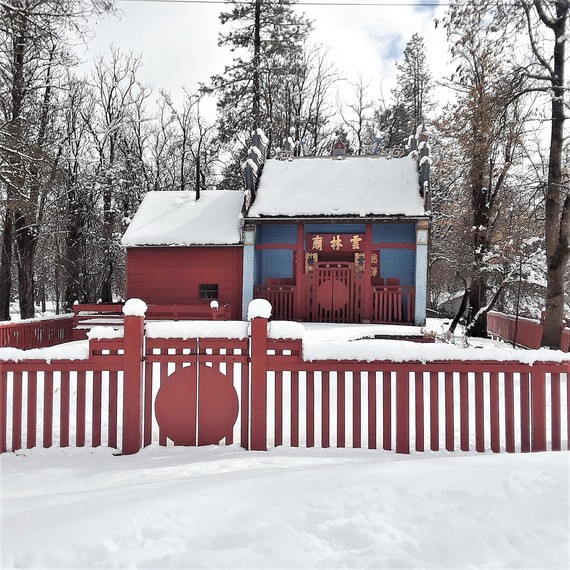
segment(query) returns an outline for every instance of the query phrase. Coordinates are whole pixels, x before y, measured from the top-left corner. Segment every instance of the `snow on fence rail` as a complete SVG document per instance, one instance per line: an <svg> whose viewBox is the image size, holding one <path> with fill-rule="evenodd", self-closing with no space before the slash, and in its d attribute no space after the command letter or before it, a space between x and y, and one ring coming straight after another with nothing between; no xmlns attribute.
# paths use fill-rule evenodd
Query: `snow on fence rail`
<svg viewBox="0 0 570 570"><path fill-rule="evenodd" d="M271 322L255 314L250 324L239 322L148 323L144 331L144 316L126 315L124 336L99 330L87 342L72 344L63 360L53 348L48 360L20 351L0 350L0 451L39 446L111 446L130 454L151 443L166 445L238 444L247 449L264 450L273 446L369 447L405 453L432 449L522 452L568 449L570 387L568 381L570 362L567 355L553 351L491 351L388 341L351 342L343 356L340 344L328 343L323 348L304 341L302 324Z"/></svg>

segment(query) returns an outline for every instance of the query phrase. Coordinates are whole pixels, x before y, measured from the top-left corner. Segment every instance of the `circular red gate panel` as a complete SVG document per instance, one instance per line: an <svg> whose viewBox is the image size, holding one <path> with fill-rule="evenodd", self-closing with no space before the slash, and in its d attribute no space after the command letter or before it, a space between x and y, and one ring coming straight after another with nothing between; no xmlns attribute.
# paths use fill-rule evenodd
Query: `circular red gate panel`
<svg viewBox="0 0 570 570"><path fill-rule="evenodd" d="M323 309L334 311L345 307L349 300L349 289L347 285L339 280L332 279L322 283L318 288L316 294L317 301Z"/></svg>
<svg viewBox="0 0 570 570"><path fill-rule="evenodd" d="M231 434L238 415L238 397L230 379L215 368L200 364L198 380L196 366L185 367L176 371L163 382L157 394L155 402L155 412L158 423L164 435L176 444L189 446L217 444L224 438Z"/></svg>

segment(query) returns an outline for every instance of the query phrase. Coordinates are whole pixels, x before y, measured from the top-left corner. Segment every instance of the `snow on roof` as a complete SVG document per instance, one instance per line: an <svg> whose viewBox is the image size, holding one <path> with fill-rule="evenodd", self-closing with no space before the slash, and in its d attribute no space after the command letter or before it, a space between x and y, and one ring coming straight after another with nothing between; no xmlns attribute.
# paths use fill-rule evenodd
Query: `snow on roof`
<svg viewBox="0 0 570 570"><path fill-rule="evenodd" d="M423 199L420 194L417 164L412 158L350 157L340 160L328 158L301 158L290 161L269 160L265 164L256 197L247 217L332 216L366 216L370 215L387 216L425 216Z"/></svg>
<svg viewBox="0 0 570 570"><path fill-rule="evenodd" d="M237 244L241 242L242 208L244 197L240 191L203 191L197 202L193 191L164 191L147 193L121 241L124 246L163 245L183 246L188 245L206 245Z"/></svg>

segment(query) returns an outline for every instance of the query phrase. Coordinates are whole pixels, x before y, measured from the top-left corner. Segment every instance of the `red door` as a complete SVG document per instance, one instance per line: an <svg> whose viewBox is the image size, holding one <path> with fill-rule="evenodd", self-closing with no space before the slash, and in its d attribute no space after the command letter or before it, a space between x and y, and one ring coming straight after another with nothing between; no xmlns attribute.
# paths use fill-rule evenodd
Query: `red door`
<svg viewBox="0 0 570 570"><path fill-rule="evenodd" d="M354 263L342 262L322 262L317 264L308 282L307 293L309 319L315 322L328 322L347 323L358 322L360 318L360 286L355 281Z"/></svg>

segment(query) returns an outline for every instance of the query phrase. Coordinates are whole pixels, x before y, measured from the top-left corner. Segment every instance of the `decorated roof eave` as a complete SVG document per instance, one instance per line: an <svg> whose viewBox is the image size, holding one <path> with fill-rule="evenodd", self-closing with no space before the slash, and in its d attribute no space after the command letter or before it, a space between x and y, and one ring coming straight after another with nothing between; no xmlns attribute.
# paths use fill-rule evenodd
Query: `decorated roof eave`
<svg viewBox="0 0 570 570"><path fill-rule="evenodd" d="M123 245L124 249L137 248L187 248L191 247L194 248L198 248L205 247L203 248L222 247L238 247L243 245L243 240L239 242L227 243L207 243L203 244L191 243L147 243L133 244Z"/></svg>
<svg viewBox="0 0 570 570"><path fill-rule="evenodd" d="M431 216L429 213L418 215L405 215L401 214L389 215L374 215L370 214L365 216L350 215L336 216L266 216L244 217L245 224L254 223L269 222L273 223L294 222L299 222L326 223L331 221L344 223L345 222L351 223L360 222L382 222L406 220L406 221L415 220L429 220Z"/></svg>

